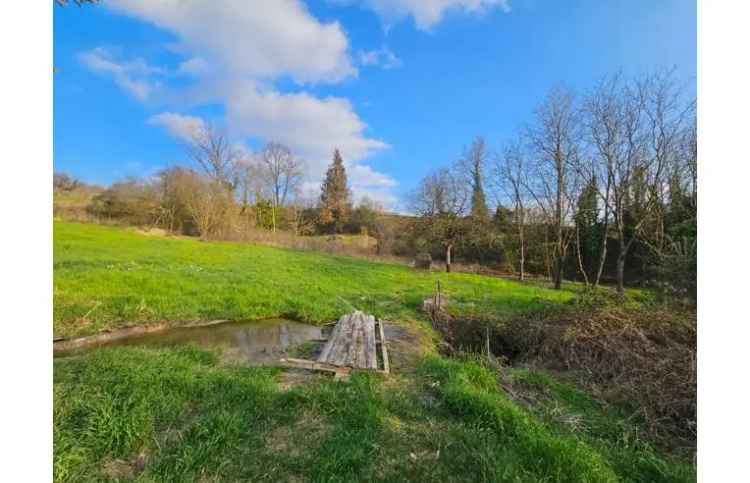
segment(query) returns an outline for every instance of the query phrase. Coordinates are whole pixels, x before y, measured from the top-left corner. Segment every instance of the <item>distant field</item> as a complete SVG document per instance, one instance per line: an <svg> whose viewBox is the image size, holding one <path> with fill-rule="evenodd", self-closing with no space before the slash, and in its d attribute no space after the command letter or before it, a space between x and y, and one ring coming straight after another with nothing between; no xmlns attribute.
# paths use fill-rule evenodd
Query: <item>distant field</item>
<svg viewBox="0 0 750 483"><path fill-rule="evenodd" d="M56 336L82 335L137 322L209 319L236 319L281 316L316 323L327 322L356 307L380 317L414 319L422 300L433 292L436 280L440 280L455 312L506 318L546 302L564 302L574 296L570 290L556 291L506 280L469 274L424 273L401 265L372 262L351 257L281 249L256 245L146 236L129 229L78 223L54 222L54 331Z"/></svg>

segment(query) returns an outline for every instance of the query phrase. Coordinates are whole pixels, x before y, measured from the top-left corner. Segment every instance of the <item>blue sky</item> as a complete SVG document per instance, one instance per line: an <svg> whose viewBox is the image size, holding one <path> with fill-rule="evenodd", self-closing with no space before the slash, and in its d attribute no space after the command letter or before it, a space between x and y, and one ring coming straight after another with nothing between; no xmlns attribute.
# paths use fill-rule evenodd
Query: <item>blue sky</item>
<svg viewBox="0 0 750 483"><path fill-rule="evenodd" d="M406 196L431 169L453 162L474 136L483 135L491 147L498 148L526 122L549 89L561 85L584 91L601 77L621 69L627 76L672 67L694 95L696 80L696 4L688 0L446 0L212 1L105 0L95 7L54 7L54 170L69 172L87 181L106 184L125 176L147 176L170 164L186 163L184 140L189 131L207 121L226 130L234 142L252 151L270 139L285 143L307 162L307 189L314 193L335 146L342 150L356 197L368 196L398 210Z"/></svg>

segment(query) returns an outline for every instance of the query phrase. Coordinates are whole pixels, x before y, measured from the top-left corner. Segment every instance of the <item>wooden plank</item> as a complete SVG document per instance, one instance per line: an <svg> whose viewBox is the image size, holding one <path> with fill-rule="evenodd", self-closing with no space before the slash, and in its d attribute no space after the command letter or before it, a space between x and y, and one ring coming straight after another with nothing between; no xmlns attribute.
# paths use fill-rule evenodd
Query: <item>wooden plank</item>
<svg viewBox="0 0 750 483"><path fill-rule="evenodd" d="M356 352L357 348L357 338L361 321L359 312L354 312L350 319L351 323L349 332L347 333L346 350L341 352L341 357L333 362L337 365L354 366L357 356Z"/></svg>
<svg viewBox="0 0 750 483"><path fill-rule="evenodd" d="M331 351L337 340L342 327L342 323L349 315L343 315L339 320L337 324L335 325L327 342L324 346L318 359L318 361L323 362L327 360L329 356Z"/></svg>
<svg viewBox="0 0 750 483"><path fill-rule="evenodd" d="M384 333L383 321L381 319L378 323L380 338L380 343L383 362L383 370L387 375L390 371L386 340Z"/></svg>
<svg viewBox="0 0 750 483"><path fill-rule="evenodd" d="M375 317L368 315L365 322L365 331L363 340L365 348L364 351L366 355L365 367L369 369L377 369L376 341L375 326Z"/></svg>
<svg viewBox="0 0 750 483"><path fill-rule="evenodd" d="M341 328L337 338L334 342L334 344L330 354L326 362L336 365L346 365L346 361L350 347L352 335L355 320L354 314L349 314L344 320L340 322Z"/></svg>
<svg viewBox="0 0 750 483"><path fill-rule="evenodd" d="M279 360L281 364L287 367L317 371L330 372L337 374L348 374L351 369L344 367L339 367L311 360L291 358L283 358Z"/></svg>
<svg viewBox="0 0 750 483"><path fill-rule="evenodd" d="M359 312L356 316L356 324L352 336L350 355L350 359L347 361L347 365L358 368L367 368L366 363L367 358L365 342L365 338L367 318L366 314Z"/></svg>
<svg viewBox="0 0 750 483"><path fill-rule="evenodd" d="M328 358L329 363L341 366L346 365L346 359L348 356L352 338L352 332L354 328L355 314L348 314L341 324L341 330L339 333L338 339L334 342L334 346Z"/></svg>
<svg viewBox="0 0 750 483"><path fill-rule="evenodd" d="M335 366L343 366L361 369L378 370L377 351L378 336L376 332L376 321L374 317L359 311L355 311L340 318L330 337L317 360L321 363L325 363Z"/></svg>

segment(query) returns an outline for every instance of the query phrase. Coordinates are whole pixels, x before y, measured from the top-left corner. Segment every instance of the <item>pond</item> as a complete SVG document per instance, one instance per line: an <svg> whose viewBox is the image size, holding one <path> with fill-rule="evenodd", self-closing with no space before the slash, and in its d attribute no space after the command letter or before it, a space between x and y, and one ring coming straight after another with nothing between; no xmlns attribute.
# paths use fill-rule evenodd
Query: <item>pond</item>
<svg viewBox="0 0 750 483"><path fill-rule="evenodd" d="M270 319L258 321L229 322L204 326L168 328L160 331L134 334L111 340L96 343L79 348L55 353L55 357L65 357L103 347L132 346L162 347L191 344L205 349L219 349L225 362L230 362L249 365L276 362L287 353L289 349L307 342L322 342L330 329L283 319Z"/></svg>

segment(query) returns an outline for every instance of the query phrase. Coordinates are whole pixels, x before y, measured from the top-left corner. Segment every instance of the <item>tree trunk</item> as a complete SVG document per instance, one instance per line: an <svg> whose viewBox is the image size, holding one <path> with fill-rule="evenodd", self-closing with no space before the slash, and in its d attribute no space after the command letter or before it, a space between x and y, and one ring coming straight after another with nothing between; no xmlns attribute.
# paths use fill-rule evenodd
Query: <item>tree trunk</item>
<svg viewBox="0 0 750 483"><path fill-rule="evenodd" d="M446 256L446 272L451 272L451 258L452 244L447 244L446 247L445 258Z"/></svg>
<svg viewBox="0 0 750 483"><path fill-rule="evenodd" d="M558 255L557 260L557 265L555 273L554 288L557 290L561 289L563 270L565 259L564 255Z"/></svg>
<svg viewBox="0 0 750 483"><path fill-rule="evenodd" d="M523 224L522 220L520 225L519 223L519 280L524 281L525 260L524 239Z"/></svg>
<svg viewBox="0 0 750 483"><path fill-rule="evenodd" d="M556 225L557 249L557 270L555 276L555 282L554 287L557 291L561 288L565 249L563 238L563 196L564 182L562 166L562 162L560 158L556 158L557 174L557 187L555 211Z"/></svg>
<svg viewBox="0 0 750 483"><path fill-rule="evenodd" d="M607 214L605 211L605 218L602 233L602 240L600 246L600 254L598 266L595 279L593 283L594 288L598 286L600 282L606 260L607 252L607 241L608 225Z"/></svg>
<svg viewBox="0 0 750 483"><path fill-rule="evenodd" d="M624 272L627 250L627 248L621 240L620 245L620 249L618 255L616 267L617 292L620 294L624 294Z"/></svg>
<svg viewBox="0 0 750 483"><path fill-rule="evenodd" d="M582 254L581 250L580 231L580 227L576 223L576 243L577 257L579 268L582 274L584 280L585 286L588 290L589 284L589 280L587 272L584 266Z"/></svg>

